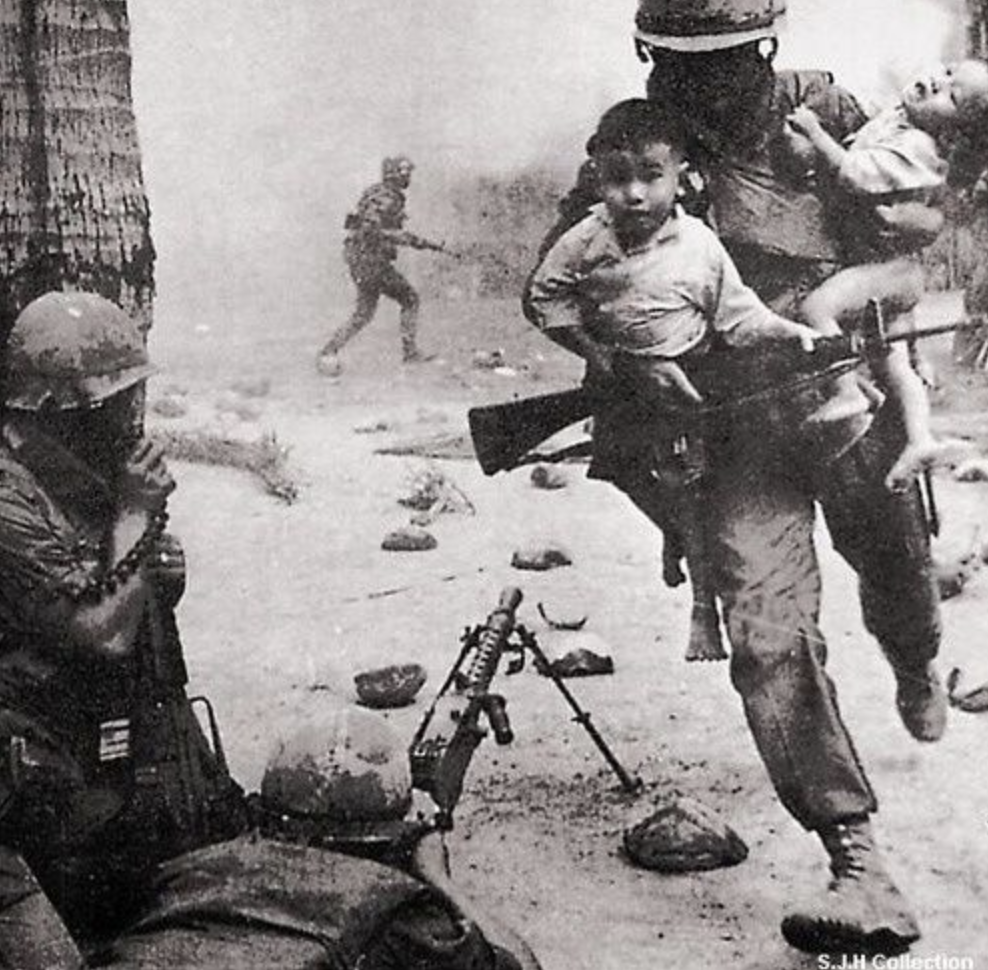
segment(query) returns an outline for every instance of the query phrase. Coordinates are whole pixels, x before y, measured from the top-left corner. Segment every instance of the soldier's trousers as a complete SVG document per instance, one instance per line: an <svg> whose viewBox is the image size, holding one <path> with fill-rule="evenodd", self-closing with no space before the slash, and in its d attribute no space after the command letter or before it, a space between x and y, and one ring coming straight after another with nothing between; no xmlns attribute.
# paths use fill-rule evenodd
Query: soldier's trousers
<svg viewBox="0 0 988 970"><path fill-rule="evenodd" d="M748 724L777 793L788 811L807 829L818 829L846 817L874 812L877 803L840 713L835 688L826 671L827 647L819 626L821 580L814 544L814 485L780 462L753 460L742 446L708 481L710 555L731 646L731 679L742 700ZM836 547L858 573L864 619L892 664L904 670L924 665L937 653L940 630L938 604L921 505L918 494L893 495L881 483L897 445L886 419L826 473L832 484L822 501ZM640 480L616 482L647 512Z"/></svg>
<svg viewBox="0 0 988 970"><path fill-rule="evenodd" d="M332 335L322 349L321 354L336 354L372 320L377 309L381 296L386 296L400 305L399 323L403 360L415 359L417 352L416 344L419 297L415 290L400 272L389 262L380 262L369 266L351 267L351 273L357 288L357 299L355 309L345 324Z"/></svg>

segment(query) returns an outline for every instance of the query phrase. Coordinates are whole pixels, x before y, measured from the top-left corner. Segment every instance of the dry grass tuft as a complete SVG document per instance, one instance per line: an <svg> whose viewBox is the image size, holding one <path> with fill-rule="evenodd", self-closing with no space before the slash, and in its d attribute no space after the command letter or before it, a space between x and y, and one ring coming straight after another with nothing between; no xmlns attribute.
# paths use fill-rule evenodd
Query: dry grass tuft
<svg viewBox="0 0 988 970"><path fill-rule="evenodd" d="M208 431L181 431L161 429L153 431L151 436L164 450L166 455L176 460L241 469L249 472L260 479L268 493L290 505L298 498L299 488L288 467L287 458L290 449L279 442L273 432L264 433L256 441L244 441L233 439Z"/></svg>

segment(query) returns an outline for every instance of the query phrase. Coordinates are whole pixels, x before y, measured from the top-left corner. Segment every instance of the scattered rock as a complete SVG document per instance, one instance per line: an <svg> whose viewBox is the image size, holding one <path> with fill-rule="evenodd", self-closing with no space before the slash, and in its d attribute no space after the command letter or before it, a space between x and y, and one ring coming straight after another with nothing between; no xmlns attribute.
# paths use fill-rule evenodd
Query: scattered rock
<svg viewBox="0 0 988 970"><path fill-rule="evenodd" d="M166 418L176 418L185 416L188 412L188 405L186 401L177 395L170 395L158 398L149 403L149 409L156 415Z"/></svg>
<svg viewBox="0 0 988 970"><path fill-rule="evenodd" d="M565 488L568 484L568 478L561 469L547 465L539 464L534 467L530 476L531 483L537 489L552 490Z"/></svg>
<svg viewBox="0 0 988 970"><path fill-rule="evenodd" d="M503 348L497 348L489 351L479 350L474 350L471 360L472 367L476 369L496 370L506 366Z"/></svg>
<svg viewBox="0 0 988 970"><path fill-rule="evenodd" d="M542 602L537 602L537 610L542 619L551 629L569 631L579 631L584 627L588 619L588 615L584 615L578 618L557 619L549 618Z"/></svg>
<svg viewBox="0 0 988 970"><path fill-rule="evenodd" d="M954 479L961 482L969 482L988 481L988 459L984 458L979 458L966 461L956 467L953 473Z"/></svg>
<svg viewBox="0 0 988 970"><path fill-rule="evenodd" d="M603 655L584 647L580 647L569 651L558 659L551 662L549 666L551 672L561 678L568 678L614 674L614 664L612 658L607 655Z"/></svg>
<svg viewBox="0 0 988 970"><path fill-rule="evenodd" d="M366 707L377 708L398 708L411 704L417 694L426 681L427 674L424 668L416 662L398 665L390 665L385 667L359 673L354 678L355 685L359 703Z"/></svg>
<svg viewBox="0 0 988 970"><path fill-rule="evenodd" d="M985 551L980 541L980 530L976 529L969 546L964 552L951 558L933 557L934 570L941 600L946 600L961 594L968 582L981 567Z"/></svg>
<svg viewBox="0 0 988 970"><path fill-rule="evenodd" d="M353 427L353 432L357 434L372 434L390 431L394 428L394 424L386 419L379 419L370 423Z"/></svg>
<svg viewBox="0 0 988 970"><path fill-rule="evenodd" d="M988 711L988 683L972 689L961 692L960 685L962 677L960 668L953 668L950 672L947 679L948 696L951 706L969 713L977 713Z"/></svg>
<svg viewBox="0 0 988 970"><path fill-rule="evenodd" d="M649 816L626 830L623 836L624 853L632 863L643 868L665 872L680 872L699 871L735 865L747 858L748 848L736 832L711 809L694 799L684 796L677 796Z"/></svg>
<svg viewBox="0 0 988 970"><path fill-rule="evenodd" d="M338 356L334 354L320 354L316 360L316 368L318 373L322 376L331 379L338 379L343 374L343 366Z"/></svg>
<svg viewBox="0 0 988 970"><path fill-rule="evenodd" d="M257 378L255 379L244 379L233 382L229 385L230 389L236 393L244 397L257 398L265 397L269 395L271 388L271 382L269 378Z"/></svg>
<svg viewBox="0 0 988 970"><path fill-rule="evenodd" d="M512 555L511 564L514 568L528 570L543 571L572 564L572 559L566 551L559 547L549 546L545 547L535 547L516 550Z"/></svg>
<svg viewBox="0 0 988 970"><path fill-rule="evenodd" d="M414 524L427 524L439 515L449 513L474 514L476 510L471 501L449 476L437 468L429 467L416 473L410 480L408 493L398 498L398 504L414 510L420 515L413 517Z"/></svg>
<svg viewBox="0 0 988 970"><path fill-rule="evenodd" d="M215 408L219 413L230 414L245 422L256 421L261 415L261 408L254 404L245 400L235 393L229 392L221 395L214 403Z"/></svg>
<svg viewBox="0 0 988 970"><path fill-rule="evenodd" d="M424 551L433 549L437 547L437 541L433 535L421 527L408 525L388 533L384 538L381 544L382 549L388 551Z"/></svg>

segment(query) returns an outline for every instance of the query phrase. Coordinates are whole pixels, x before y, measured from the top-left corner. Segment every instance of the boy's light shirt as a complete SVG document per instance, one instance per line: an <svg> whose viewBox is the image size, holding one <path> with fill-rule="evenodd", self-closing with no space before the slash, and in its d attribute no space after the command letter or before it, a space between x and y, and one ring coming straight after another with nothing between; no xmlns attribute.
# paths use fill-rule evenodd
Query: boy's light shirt
<svg viewBox="0 0 988 970"><path fill-rule="evenodd" d="M596 340L631 354L669 358L677 358L701 342L710 330L728 332L743 322L757 325L776 317L744 283L717 236L704 223L678 208L646 242L629 252L622 249L615 235L612 220L603 204L592 208L588 216L560 237L534 273L529 299L543 330L584 326Z"/></svg>
<svg viewBox="0 0 988 970"><path fill-rule="evenodd" d="M934 138L908 121L902 106L898 105L882 111L860 128L846 144L847 152L837 174L842 185L854 194L877 195L925 190L942 186L946 179L947 163L940 153Z"/></svg>

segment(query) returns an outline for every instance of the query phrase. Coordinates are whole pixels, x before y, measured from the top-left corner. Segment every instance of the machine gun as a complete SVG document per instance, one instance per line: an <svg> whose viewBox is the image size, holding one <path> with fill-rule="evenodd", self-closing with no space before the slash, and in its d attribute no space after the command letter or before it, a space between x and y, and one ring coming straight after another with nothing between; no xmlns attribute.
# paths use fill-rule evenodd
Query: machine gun
<svg viewBox="0 0 988 970"><path fill-rule="evenodd" d="M498 745L510 744L514 737L507 713L505 697L490 690L503 655L512 655L506 673L513 674L523 669L525 652L532 653L537 670L551 678L573 711L575 721L584 727L627 792L637 792L641 786L619 763L593 724L590 715L582 709L555 672L532 634L514 621L516 611L522 599L522 592L513 586L502 590L497 606L482 625L466 630L462 638L462 650L416 732L409 749L413 787L430 795L437 810L433 823L438 830L451 830L453 812L461 796L466 773L475 750L488 732L482 721L486 721Z"/></svg>
<svg viewBox="0 0 988 970"><path fill-rule="evenodd" d="M751 406L774 394L853 369L861 361L881 361L895 343L916 341L949 332L984 327L981 319L967 320L890 335L885 332L880 311L874 307L862 333L818 338L811 353L792 340L743 348L715 348L691 368L689 377L708 403L694 410L694 415L712 415ZM582 387L503 403L472 408L468 413L471 436L478 462L486 475L516 468L530 450L563 428L589 417L601 408L627 398L630 392L618 385L595 389Z"/></svg>

